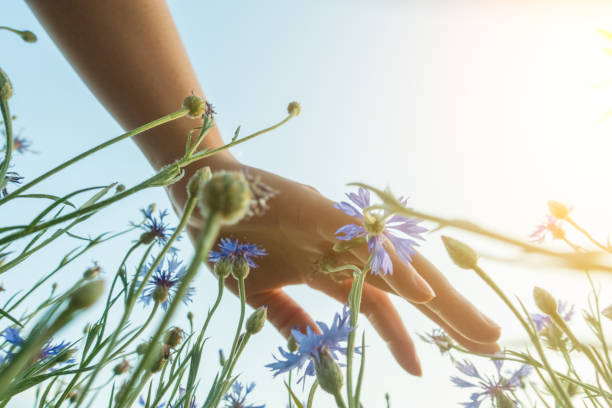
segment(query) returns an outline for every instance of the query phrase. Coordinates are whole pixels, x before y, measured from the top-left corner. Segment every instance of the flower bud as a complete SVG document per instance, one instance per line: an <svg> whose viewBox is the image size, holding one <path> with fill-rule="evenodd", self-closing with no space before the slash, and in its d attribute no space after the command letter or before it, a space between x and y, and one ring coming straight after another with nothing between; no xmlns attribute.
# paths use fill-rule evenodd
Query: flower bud
<svg viewBox="0 0 612 408"><path fill-rule="evenodd" d="M82 309L87 308L94 304L102 294L104 290L104 282L101 280L96 280L91 282L87 283L79 288L71 295L70 299L69 308L74 310L78 310Z"/></svg>
<svg viewBox="0 0 612 408"><path fill-rule="evenodd" d="M130 365L128 361L124 359L112 369L115 375L120 375L125 373L130 369Z"/></svg>
<svg viewBox="0 0 612 408"><path fill-rule="evenodd" d="M200 189L212 176L211 169L207 166L196 171L189 180L187 186L188 197L196 197Z"/></svg>
<svg viewBox="0 0 612 408"><path fill-rule="evenodd" d="M560 220L566 219L570 211L568 207L565 205L561 203L556 201L551 200L549 201L548 202L548 207L550 212L552 216Z"/></svg>
<svg viewBox="0 0 612 408"><path fill-rule="evenodd" d="M174 327L168 331L165 338L164 343L170 347L175 348L179 345L182 340L183 332L179 327Z"/></svg>
<svg viewBox="0 0 612 408"><path fill-rule="evenodd" d="M292 116L298 116L301 112L301 106L298 102L294 101L290 103L289 104L287 108L288 113Z"/></svg>
<svg viewBox="0 0 612 408"><path fill-rule="evenodd" d="M267 306L262 306L257 309L251 314L247 320L246 325L246 332L251 334L255 334L261 331L266 321L267 313Z"/></svg>
<svg viewBox="0 0 612 408"><path fill-rule="evenodd" d="M221 171L214 174L208 182L200 189L199 196L199 205L202 212L205 216L212 214L216 214L220 216L224 224L234 224L240 220L248 211L252 195L247 182L241 172L233 171Z"/></svg>
<svg viewBox="0 0 612 408"><path fill-rule="evenodd" d="M143 355L146 353L150 343L146 342L138 345L136 349L136 353L139 355Z"/></svg>
<svg viewBox="0 0 612 408"><path fill-rule="evenodd" d="M219 349L219 362L222 367L225 366L225 365L227 361L222 349Z"/></svg>
<svg viewBox="0 0 612 408"><path fill-rule="evenodd" d="M232 273L233 277L237 280L246 279L250 271L250 267L245 259L241 258L238 258L232 262Z"/></svg>
<svg viewBox="0 0 612 408"><path fill-rule="evenodd" d="M168 356L168 351L167 347L162 346L156 343L155 348L156 346L155 358L149 370L152 373L156 373L162 370L167 360Z"/></svg>
<svg viewBox="0 0 612 408"><path fill-rule="evenodd" d="M206 109L206 105L203 99L199 97L194 95L190 95L184 99L182 107L188 109L188 116L195 119L200 118L204 113Z"/></svg>
<svg viewBox="0 0 612 408"><path fill-rule="evenodd" d="M232 263L229 259L225 258L220 258L214 265L213 271L216 276L223 279L227 278L231 273L232 271Z"/></svg>
<svg viewBox="0 0 612 408"><path fill-rule="evenodd" d="M83 275L83 278L89 280L94 279L98 275L101 270L100 266L96 263L91 267L87 269L86 270Z"/></svg>
<svg viewBox="0 0 612 408"><path fill-rule="evenodd" d="M72 391L69 395L69 399L70 403L76 403L78 400L80 396L80 391L78 390L74 391Z"/></svg>
<svg viewBox="0 0 612 408"><path fill-rule="evenodd" d="M126 186L123 184L118 184L115 189L116 193L120 193L126 190Z"/></svg>
<svg viewBox="0 0 612 408"><path fill-rule="evenodd" d="M533 295L535 303L539 310L548 315L553 316L557 314L557 309L558 307L557 302L553 296L546 290L536 286L533 290Z"/></svg>
<svg viewBox="0 0 612 408"><path fill-rule="evenodd" d="M297 352L299 348L299 346L295 338L294 338L292 334L287 341L287 347L290 352L293 353Z"/></svg>
<svg viewBox="0 0 612 408"><path fill-rule="evenodd" d="M474 269L477 265L478 257L475 251L467 245L455 239L443 235L441 238L449 255L454 263L461 268L466 269Z"/></svg>
<svg viewBox="0 0 612 408"><path fill-rule="evenodd" d="M155 240L156 236L154 232L148 231L142 233L139 239L139 243L146 245L147 245L151 243Z"/></svg>
<svg viewBox="0 0 612 408"><path fill-rule="evenodd" d="M37 36L32 32L28 30L23 30L25 31L21 31L20 34L21 38L26 42L31 43L35 43L37 40Z"/></svg>
<svg viewBox="0 0 612 408"><path fill-rule="evenodd" d="M62 350L58 355L55 361L58 363L64 363L71 359L74 354L76 350L73 348L69 349Z"/></svg>
<svg viewBox="0 0 612 408"><path fill-rule="evenodd" d="M321 388L327 392L333 395L337 394L341 390L343 382L343 377L340 368L331 355L328 350L324 349L319 352L319 358L315 360L315 370L317 379Z"/></svg>
<svg viewBox="0 0 612 408"><path fill-rule="evenodd" d="M496 401L495 407L498 408L512 408L516 407L516 405L513 400L509 397L503 392L500 392L495 398L495 403Z"/></svg>
<svg viewBox="0 0 612 408"><path fill-rule="evenodd" d="M192 313L191 311L187 313L187 317L189 321L191 321L195 318L194 317L193 311Z"/></svg>
<svg viewBox="0 0 612 408"><path fill-rule="evenodd" d="M12 84L9 79L7 74L0 68L0 100L8 100L13 94L13 88Z"/></svg>
<svg viewBox="0 0 612 408"><path fill-rule="evenodd" d="M601 311L601 315L611 320L612 320L612 305L609 305Z"/></svg>
<svg viewBox="0 0 612 408"><path fill-rule="evenodd" d="M153 291L151 295L152 299L157 303L160 304L166 301L168 297L169 293L168 287L167 287L163 285L157 285Z"/></svg>

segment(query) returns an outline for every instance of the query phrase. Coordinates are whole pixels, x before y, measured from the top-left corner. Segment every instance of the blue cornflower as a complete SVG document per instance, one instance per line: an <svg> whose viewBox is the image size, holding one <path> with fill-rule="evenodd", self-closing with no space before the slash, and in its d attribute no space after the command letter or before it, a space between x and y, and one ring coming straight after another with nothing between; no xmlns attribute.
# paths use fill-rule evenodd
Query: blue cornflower
<svg viewBox="0 0 612 408"><path fill-rule="evenodd" d="M536 313L532 313L530 316L536 327L536 330L539 332L551 326L552 326L552 320L550 316L544 314ZM572 318L575 312L574 305L569 306L569 302L562 300L557 300L557 308L558 314L562 317L564 321L569 322Z"/></svg>
<svg viewBox="0 0 612 408"><path fill-rule="evenodd" d="M298 382L304 381L306 376L315 376L315 370L314 360L319 358L319 353L326 349L334 359L339 360L338 352L341 354L346 354L346 347L342 344L347 341L349 333L354 329L350 324L350 312L346 304L343 309L342 314L336 313L333 320L331 327L322 322L316 322L321 330L321 334L314 333L310 327L307 327L305 335L295 328L290 332L298 345L298 349L294 354L279 347L279 352L283 359L280 359L275 356L276 362L265 365L274 372L274 376L296 369L300 370L306 363L303 375Z"/></svg>
<svg viewBox="0 0 612 408"><path fill-rule="evenodd" d="M235 381L232 386L231 391L226 394L222 399L227 403L225 408L265 408L265 405L255 405L249 404L247 405L245 401L249 393L251 393L256 384L252 382L244 387L239 381Z"/></svg>
<svg viewBox="0 0 612 408"><path fill-rule="evenodd" d="M44 344L39 353L36 361L44 360L48 358L51 358L56 356L70 345L70 343L63 341L61 343L53 345L51 341ZM19 333L19 330L12 327L8 327L4 332L3 335L6 341L11 344L15 346L21 346L25 343L25 339L23 339ZM75 361L72 357L63 363L69 364ZM10 357L13 355L9 352L8 355Z"/></svg>
<svg viewBox="0 0 612 408"><path fill-rule="evenodd" d="M24 177L21 176L17 173L12 171L8 171L5 173L4 180L4 186L2 189L1 193L2 197L8 195L8 191L6 186L8 183L17 184L21 184L22 181ZM0 184L1 187L3 185L1 184Z"/></svg>
<svg viewBox="0 0 612 408"><path fill-rule="evenodd" d="M482 402L488 399L496 406L507 406L509 402L518 408L518 402L511 398L511 394L516 388L520 387L523 379L531 373L532 367L526 365L522 365L514 371L510 372L508 376L504 376L501 371L504 360L493 360L497 372L495 376L483 376L479 373L474 364L468 361L458 362L455 367L462 373L467 376L478 380L466 380L455 376L451 377L451 381L457 386L463 388L477 388L481 391L472 393L470 397L470 402L460 404L467 408L479 408Z"/></svg>
<svg viewBox="0 0 612 408"><path fill-rule="evenodd" d="M144 407L146 406L146 403L143 397L141 396L140 395L138 401L139 405L140 405ZM156 407L159 408L163 408L165 405L165 403L161 403Z"/></svg>
<svg viewBox="0 0 612 408"><path fill-rule="evenodd" d="M29 151L33 152L30 148L32 144L29 140L20 136L16 136L13 140L13 150L21 154L22 154Z"/></svg>
<svg viewBox="0 0 612 408"><path fill-rule="evenodd" d="M176 228L170 227L168 223L164 222L164 220L169 214L166 209L159 211L157 217L154 215L156 206L152 204L145 209L140 210L144 217L144 221L139 224L131 224L138 227L144 231L143 235L140 239L149 242L157 239L157 243L164 246Z"/></svg>
<svg viewBox="0 0 612 408"><path fill-rule="evenodd" d="M439 329L433 329L431 333L419 334L419 336L424 342L435 345L437 346L441 354L450 353L453 347L453 340L443 330L438 328Z"/></svg>
<svg viewBox="0 0 612 408"><path fill-rule="evenodd" d="M210 251L209 258L210 262L215 263L222 259L233 261L240 258L246 261L250 267L255 268L259 265L254 262L253 258L258 258L267 255L266 250L254 244L245 243L241 243L237 240L233 240L228 238L222 238L218 246L220 251Z"/></svg>
<svg viewBox="0 0 612 408"><path fill-rule="evenodd" d="M420 235L428 230L418 225L422 220L398 215L394 215L379 211L362 211L370 206L370 192L363 188L359 188L358 193L348 193L347 196L358 208L347 202L334 203L334 207L342 211L347 215L361 219L361 224L352 224L344 225L336 231L336 235L339 240L346 241L361 237L366 237L369 251L373 255L371 267L372 273L377 274L381 271L384 276L388 273L393 274L393 266L389 255L384 245L389 244L394 248L401 260L408 264L415 253L414 247L419 245L414 239L425 239ZM401 198L399 200L405 207L407 199Z"/></svg>
<svg viewBox="0 0 612 408"><path fill-rule="evenodd" d="M178 259L176 252L173 252L167 260L165 269L164 266L164 258L160 263L152 274L150 279L146 284L141 296L140 301L147 305L153 300L159 301L163 309L166 310L178 288L178 284L186 273L186 268L182 265L182 261ZM195 288L190 287L182 301L186 304L191 303ZM145 276L151 268L155 258L153 256L151 262L143 267L140 273L141 277Z"/></svg>

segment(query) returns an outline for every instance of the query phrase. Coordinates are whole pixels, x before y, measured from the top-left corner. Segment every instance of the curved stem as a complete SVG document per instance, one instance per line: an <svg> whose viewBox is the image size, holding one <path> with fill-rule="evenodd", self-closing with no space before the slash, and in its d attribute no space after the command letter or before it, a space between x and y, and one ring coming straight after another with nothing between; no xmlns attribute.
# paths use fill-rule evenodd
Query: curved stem
<svg viewBox="0 0 612 408"><path fill-rule="evenodd" d="M218 279L218 292L217 297L213 306L208 313L204 324L201 330L197 340L196 345L200 345L203 339L203 337L206 331L210 321L215 312L219 305L222 298L224 287L224 280L221 276Z"/></svg>
<svg viewBox="0 0 612 408"><path fill-rule="evenodd" d="M315 380L310 390L308 397L307 404L307 408L312 408L312 405L314 400L314 396L318 386L318 382L319 381Z"/></svg>
<svg viewBox="0 0 612 408"><path fill-rule="evenodd" d="M346 405L339 391L334 394L334 397L338 408L346 408Z"/></svg>
<svg viewBox="0 0 612 408"><path fill-rule="evenodd" d="M566 221L581 233L590 241L595 245L601 249L602 249L607 252L612 252L612 250L608 247L600 243L585 229L576 223L572 218L568 216L566 219Z"/></svg>
<svg viewBox="0 0 612 408"><path fill-rule="evenodd" d="M13 150L13 142L12 119L11 119L9 106L7 100L3 98L0 98L0 108L5 128L6 144L5 156L0 166L0 197L2 196L1 191L6 184L6 173L10 164L11 157Z"/></svg>

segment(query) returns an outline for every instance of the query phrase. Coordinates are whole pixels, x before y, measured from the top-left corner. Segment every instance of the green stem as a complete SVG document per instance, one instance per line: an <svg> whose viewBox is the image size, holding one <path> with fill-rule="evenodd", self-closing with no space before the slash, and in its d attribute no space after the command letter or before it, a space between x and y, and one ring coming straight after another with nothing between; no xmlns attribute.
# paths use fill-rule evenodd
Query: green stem
<svg viewBox="0 0 612 408"><path fill-rule="evenodd" d="M346 408L346 405L339 391L334 394L334 397L338 408Z"/></svg>
<svg viewBox="0 0 612 408"><path fill-rule="evenodd" d="M310 390L308 397L307 404L307 408L312 408L312 405L314 401L315 392L316 392L318 386L318 382L319 381L315 380Z"/></svg>
<svg viewBox="0 0 612 408"><path fill-rule="evenodd" d="M129 345L141 335L148 326L152 320L157 310L158 310L159 302L155 302L152 310L149 316L143 325L139 329L136 333L131 336L118 350L114 352L110 359L111 360L115 359L119 354L123 352L128 345Z"/></svg>
<svg viewBox="0 0 612 408"><path fill-rule="evenodd" d="M353 390L353 380L352 371L354 355L354 348L356 332L356 327L360 310L361 297L366 273L366 268L363 271L355 272L353 286L349 296L349 301L351 312L350 322L352 329L348 336L347 347L347 364L346 369L347 383L347 395L349 408L357 408ZM369 270L369 260L366 267Z"/></svg>
<svg viewBox="0 0 612 408"><path fill-rule="evenodd" d="M10 162L13 150L13 142L12 119L11 119L9 106L7 100L3 98L0 98L0 109L2 113L3 120L5 128L6 140L6 145L5 156L0 166L0 190L3 189L7 182L5 178Z"/></svg>
<svg viewBox="0 0 612 408"><path fill-rule="evenodd" d="M473 269L478 275L497 294L517 318L525 330L528 334L538 353L546 370L548 373L557 391L560 395L565 406L568 407L573 408L573 405L564 387L562 386L549 363L538 337L527 322L509 299L501 289L479 266L475 266Z"/></svg>
<svg viewBox="0 0 612 408"><path fill-rule="evenodd" d="M153 128L188 115L189 110L185 108L181 108L175 112L171 113L127 132L90 149L68 160L38 177L28 183L17 189L0 201L0 205L4 204L17 196L24 191L36 185L42 181L58 172L92 154L109 146L125 139L130 138Z"/></svg>
<svg viewBox="0 0 612 408"><path fill-rule="evenodd" d="M208 313L205 321L198 337L196 345L200 345L203 339L203 337L206 331L210 321L212 317L219 305L222 298L223 293L224 289L224 279L220 276L218 279L218 292L217 297L213 306Z"/></svg>
<svg viewBox="0 0 612 408"><path fill-rule="evenodd" d="M568 216L566 219L566 221L581 233L590 241L595 245L601 249L607 252L612 252L611 248L609 248L606 246L600 243L585 229L576 223L572 218Z"/></svg>
<svg viewBox="0 0 612 408"><path fill-rule="evenodd" d="M191 282L197 273L201 265L207 258L208 254L214 243L219 231L221 225L221 221L219 215L213 213L206 219L195 246L196 251L194 257L180 283L173 299L165 313L164 316L150 342L152 346L148 347L139 364L132 375L130 379L125 385L128 390L133 388L140 374L145 368L150 366L155 356L153 354L157 348L153 346L159 342L166 327L169 323L190 286ZM118 408L123 407L126 399L124 396L117 404Z"/></svg>

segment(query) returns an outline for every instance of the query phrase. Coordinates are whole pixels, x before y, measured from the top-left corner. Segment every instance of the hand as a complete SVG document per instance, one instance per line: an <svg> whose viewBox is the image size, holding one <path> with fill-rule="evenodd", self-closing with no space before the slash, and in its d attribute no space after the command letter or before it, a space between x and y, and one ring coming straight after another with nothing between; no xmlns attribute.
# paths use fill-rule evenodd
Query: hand
<svg viewBox="0 0 612 408"><path fill-rule="evenodd" d="M285 293L283 286L305 284L330 296L342 303L346 303L351 286L350 275L341 275L322 272L319 266L322 259L332 259L336 265L353 264L362 268L369 255L366 245L341 253L334 253L331 248L336 241L335 232L340 226L356 221L333 207L333 203L312 188L260 170L250 168L249 173L260 176L263 182L280 193L269 201L270 208L261 216L256 216L223 229L219 238L230 237L262 246L270 254L257 260L259 268L252 270L245 282L247 303L254 308L264 305L268 306L268 320L287 338L294 327L317 327L307 312ZM496 342L500 334L500 328L478 310L449 284L447 279L422 255L416 254L411 265L404 264L393 251L389 251L393 262L394 275L381 276L369 274L364 285L361 310L387 344L398 363L411 374L421 375L421 367L413 342L402 322L400 315L389 298L389 294L396 294L411 303L442 328L460 344L474 352L493 353L499 350ZM176 208L182 208L186 200L185 181L172 187L170 193ZM213 169L241 170L242 164L226 156L210 164ZM192 237L196 235L202 218L198 215L189 223ZM228 277L226 284L232 292L237 293L237 281ZM338 276L346 276L343 281Z"/></svg>

